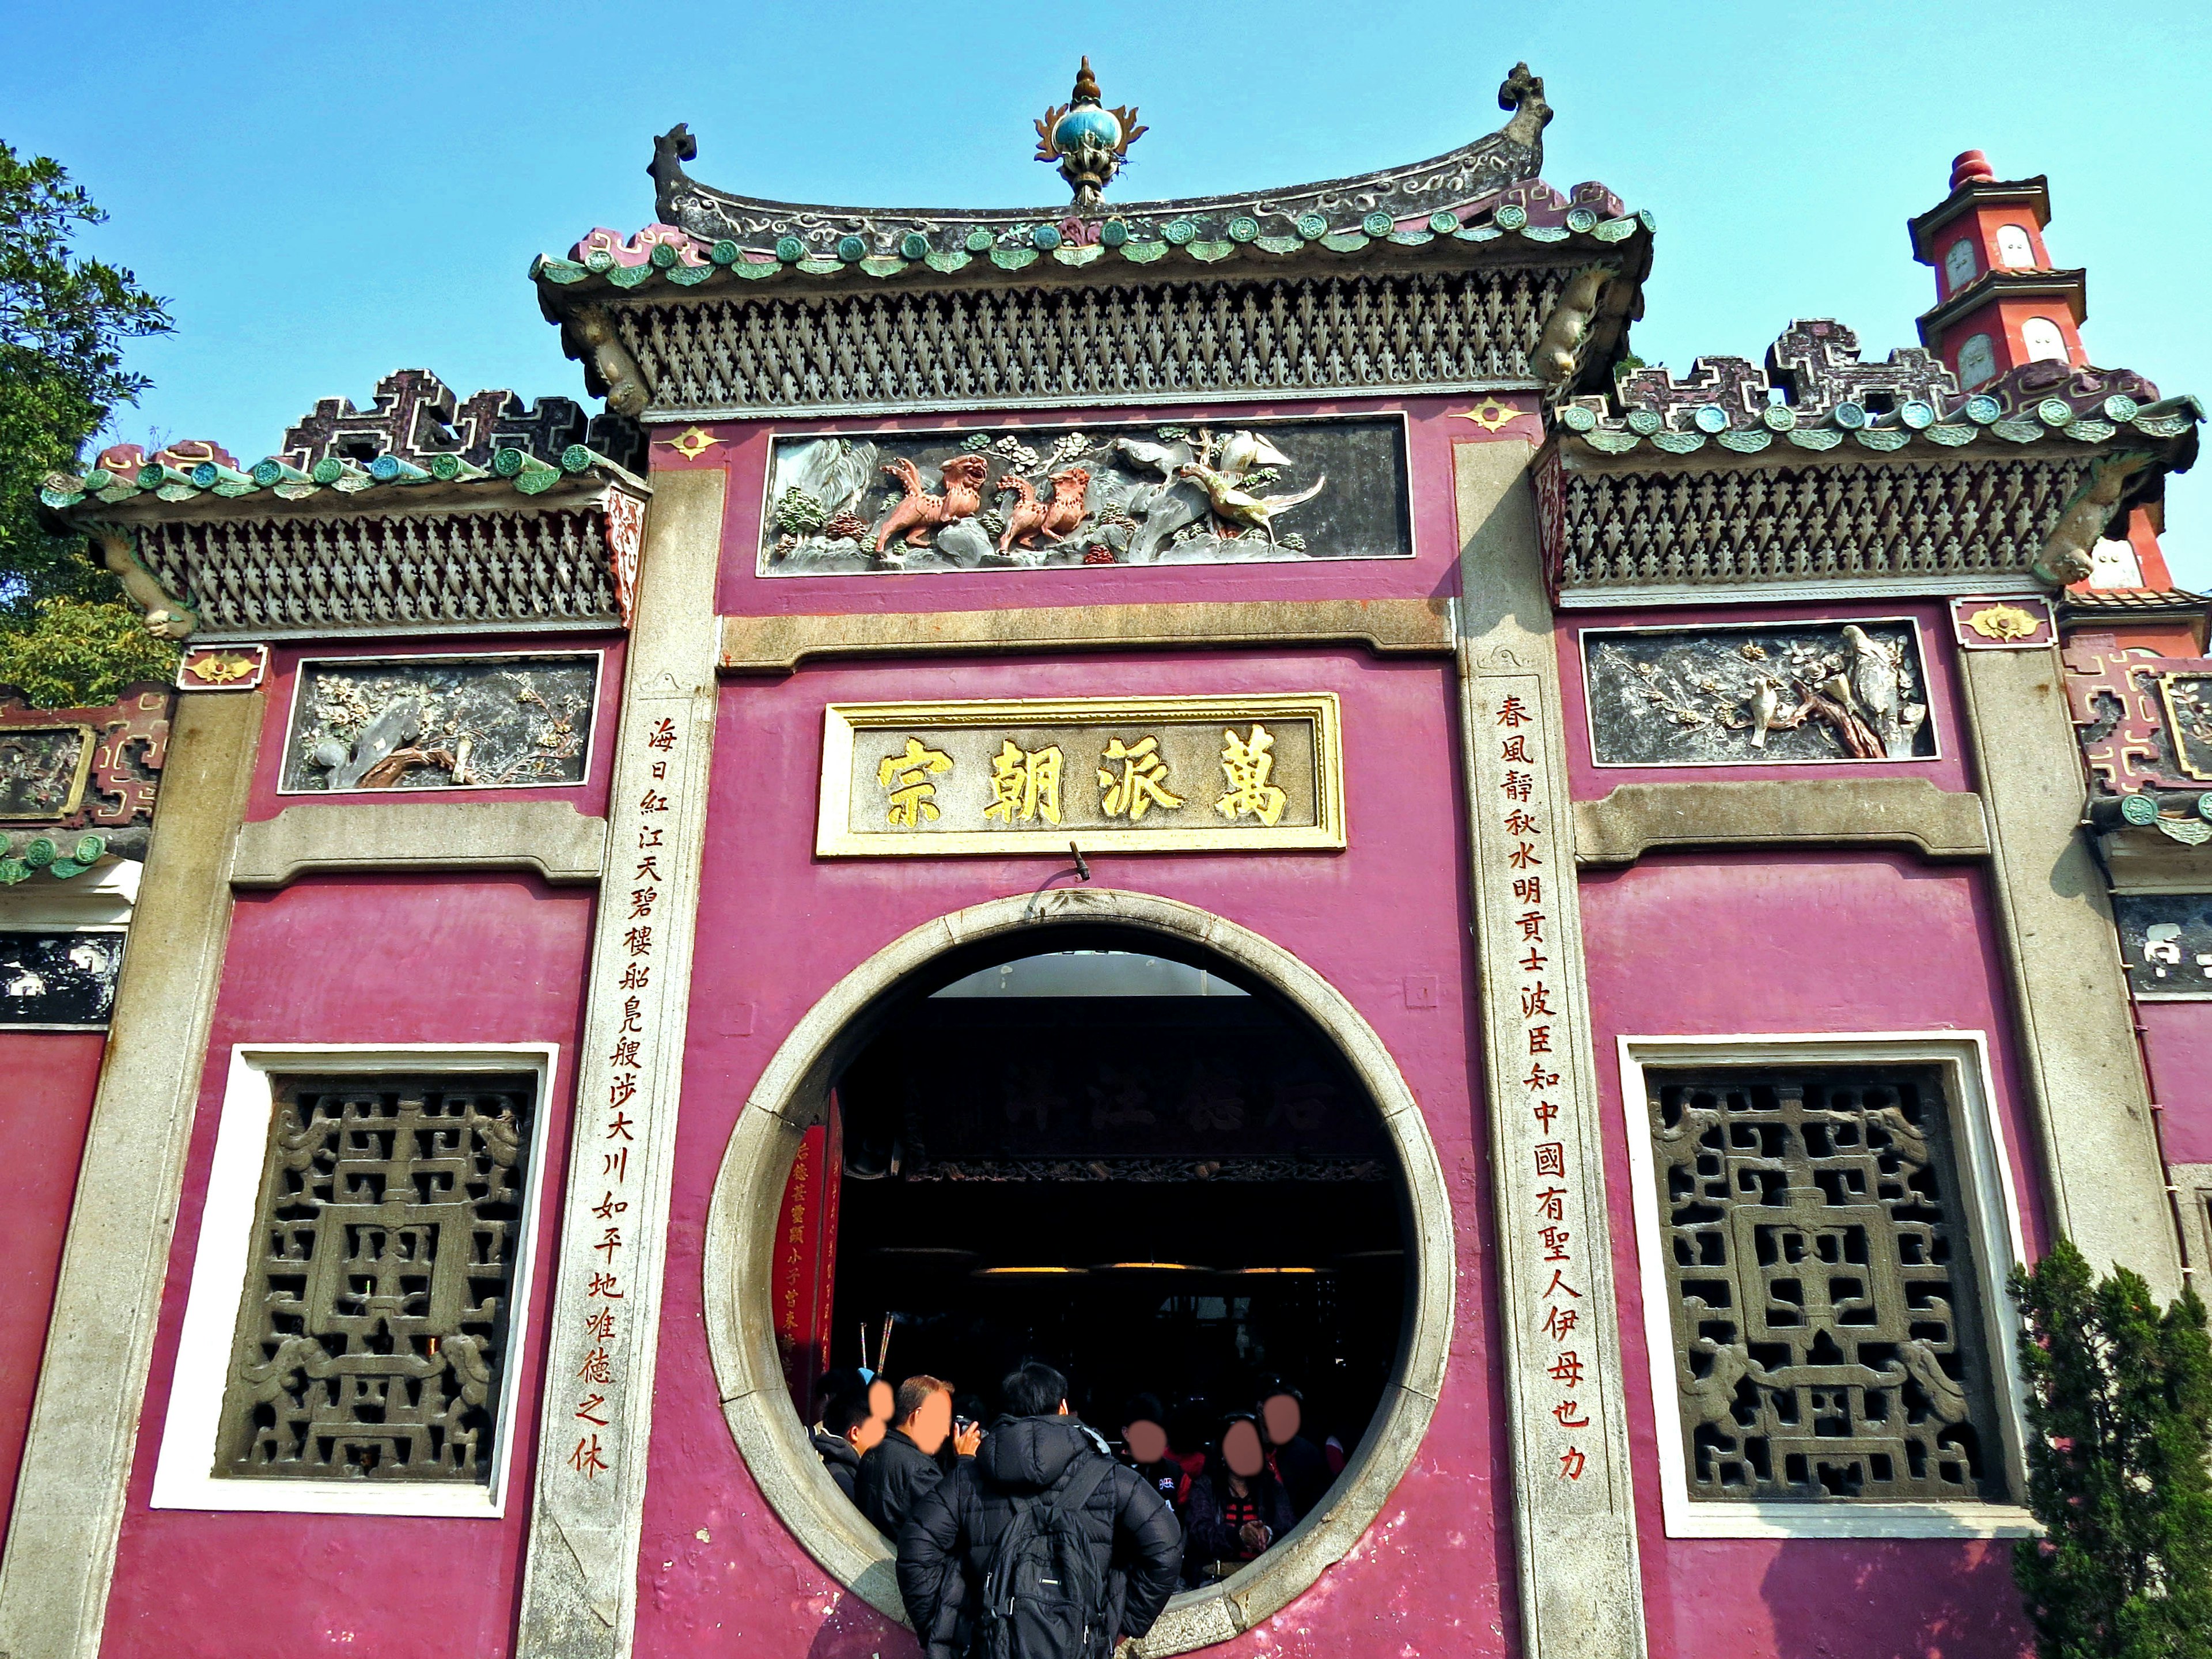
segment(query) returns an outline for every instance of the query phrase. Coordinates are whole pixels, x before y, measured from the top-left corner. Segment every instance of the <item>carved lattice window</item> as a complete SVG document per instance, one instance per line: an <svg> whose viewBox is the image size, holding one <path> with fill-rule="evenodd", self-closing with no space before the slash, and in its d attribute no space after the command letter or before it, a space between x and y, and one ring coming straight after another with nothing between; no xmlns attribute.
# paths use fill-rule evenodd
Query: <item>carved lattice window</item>
<svg viewBox="0 0 2212 1659"><path fill-rule="evenodd" d="M489 1478L505 1365L536 1090L532 1076L377 1077L278 1079L248 1274L230 1366L214 1472L233 1477L483 1482Z"/></svg>
<svg viewBox="0 0 2212 1659"><path fill-rule="evenodd" d="M1869 1066L1803 1071L1647 1071L1646 1079L1689 1496L1729 1501L2005 1500L2004 1476L1974 1255L1941 1073L1936 1068Z"/></svg>

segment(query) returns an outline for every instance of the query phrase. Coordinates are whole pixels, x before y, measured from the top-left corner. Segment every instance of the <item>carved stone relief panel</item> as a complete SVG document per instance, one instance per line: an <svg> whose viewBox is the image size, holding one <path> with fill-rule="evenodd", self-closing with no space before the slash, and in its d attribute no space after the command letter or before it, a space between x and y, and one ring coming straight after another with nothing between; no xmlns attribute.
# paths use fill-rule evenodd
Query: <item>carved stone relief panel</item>
<svg viewBox="0 0 2212 1659"><path fill-rule="evenodd" d="M0 1026L98 1028L107 1024L123 954L125 935L121 931L82 930L64 932L0 932Z"/></svg>
<svg viewBox="0 0 2212 1659"><path fill-rule="evenodd" d="M1127 564L1212 563L1411 556L1413 550L1403 418L1386 416L1273 422L1131 423L985 431L791 436L777 440L769 471L760 548L760 574L786 575Z"/></svg>
<svg viewBox="0 0 2212 1659"><path fill-rule="evenodd" d="M2113 896L2114 915L2130 987L2138 997L2212 1000L2212 893L2128 892Z"/></svg>
<svg viewBox="0 0 2212 1659"><path fill-rule="evenodd" d="M42 821L65 818L78 810L91 769L95 744L95 730L84 723L15 726L0 730L0 820Z"/></svg>
<svg viewBox="0 0 2212 1659"><path fill-rule="evenodd" d="M1814 623L1680 629L1585 629L1581 636L1593 758L1600 765L1639 766L1759 764L1934 758L1938 752L1917 628L1909 617L1840 623Z"/></svg>
<svg viewBox="0 0 2212 1659"><path fill-rule="evenodd" d="M300 665L279 792L325 793L573 785L584 779L595 701L599 655L586 654L307 659Z"/></svg>
<svg viewBox="0 0 2212 1659"><path fill-rule="evenodd" d="M529 1076L374 1077L284 1079L277 1091L253 1236L257 1249L242 1295L216 1453L216 1474L234 1478L486 1482L489 1474L510 1337L510 1293L520 1248L535 1097Z"/></svg>
<svg viewBox="0 0 2212 1659"><path fill-rule="evenodd" d="M1645 1073L1662 1244L1673 1310L1680 1425L1690 1498L1702 1501L2004 1501L2002 1445L1964 1201L1940 1073L1933 1068L1869 1066L1828 1070L1656 1070Z"/></svg>
<svg viewBox="0 0 2212 1659"><path fill-rule="evenodd" d="M2199 672L2168 672L2156 677L2178 765L2193 781L2212 781L2212 673Z"/></svg>

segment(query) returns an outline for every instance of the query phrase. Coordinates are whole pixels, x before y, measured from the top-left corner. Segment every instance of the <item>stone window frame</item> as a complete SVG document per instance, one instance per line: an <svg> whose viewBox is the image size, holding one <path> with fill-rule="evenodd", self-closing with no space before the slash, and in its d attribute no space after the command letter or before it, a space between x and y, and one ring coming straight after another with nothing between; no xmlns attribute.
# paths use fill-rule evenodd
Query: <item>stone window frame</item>
<svg viewBox="0 0 2212 1659"><path fill-rule="evenodd" d="M546 1151L550 1121L562 1109L552 1091L559 1073L559 1045L551 1042L339 1044L253 1043L232 1047L149 1506L188 1510L496 1519L503 1516L516 1471L515 1435L522 1417L535 1417L535 1391L524 1379L532 1368L531 1297L544 1205L558 1198L547 1191ZM495 1451L487 1482L245 1480L213 1474L242 1285L247 1274L279 1078L390 1073L533 1073L537 1090L510 1304L509 1347L504 1358Z"/></svg>
<svg viewBox="0 0 2212 1659"><path fill-rule="evenodd" d="M1688 1493L1665 1247L1645 1080L1646 1069L1921 1065L1939 1069L1960 1165L1957 1173L1983 1310L1983 1342L1993 1366L2005 1484L2014 1495L2025 1493L2023 1383L2018 1364L2019 1322L2005 1282L2013 1265L2027 1261L2014 1174L1993 1108L1996 1092L1987 1036L1978 1030L1828 1034L1620 1036L1617 1043L1636 1243L1664 1528L1671 1538L1990 1538L2033 1536L2039 1531L2023 1504L1957 1502L1699 1502Z"/></svg>

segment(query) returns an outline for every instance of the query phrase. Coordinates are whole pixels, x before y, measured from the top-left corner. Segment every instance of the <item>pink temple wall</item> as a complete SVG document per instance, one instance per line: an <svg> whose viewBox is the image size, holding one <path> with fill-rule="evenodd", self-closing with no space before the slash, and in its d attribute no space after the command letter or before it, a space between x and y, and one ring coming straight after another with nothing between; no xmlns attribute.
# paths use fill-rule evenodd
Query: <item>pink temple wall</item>
<svg viewBox="0 0 2212 1659"><path fill-rule="evenodd" d="M149 1505L232 1045L249 1042L558 1042L561 1052L543 1108L550 1116L541 1181L561 1191L594 895L586 888L550 888L531 876L309 877L276 892L242 894L236 904L203 1081L101 1650L107 1659L244 1659L335 1650L391 1659L510 1654L530 1504L550 1272L535 1275L506 1514L500 1519L382 1518L151 1510ZM541 1205L537 1245L542 1270L555 1246L558 1201Z"/></svg>
<svg viewBox="0 0 2212 1659"><path fill-rule="evenodd" d="M887 1659L916 1651L912 1638L843 1590L805 1554L761 1498L726 1428L703 1345L701 1230L715 1173L740 1106L779 1043L808 1008L867 957L913 927L968 904L1035 890L1066 863L1064 858L814 860L812 823L824 702L894 696L922 699L1333 690L1343 697L1349 849L1343 854L1101 855L1091 861L1097 884L1175 897L1229 918L1293 951L1343 992L1391 1048L1424 1110L1456 1205L1460 1273L1452 1367L1422 1454L1364 1543L1288 1610L1218 1652L1335 1657L1346 1652L1455 1650L1510 1621L1510 1497L1503 1484L1499 1381L1489 1351L1493 1287L1480 1252L1490 1228L1473 1027L1452 669L1443 662L1382 665L1358 651L931 661L806 670L781 682L727 683L722 694L693 993L645 1526L637 1654L656 1659L726 1646L769 1659ZM1405 981L1433 975L1438 1006L1407 1007Z"/></svg>
<svg viewBox="0 0 2212 1659"><path fill-rule="evenodd" d="M729 1437L705 1350L702 1242L713 1182L742 1102L793 1025L848 971L906 931L960 907L1036 890L1064 866L1060 858L816 860L811 850L823 703L836 701L1335 690L1343 699L1349 848L1344 854L1107 855L1092 860L1097 883L1182 899L1260 933L1315 967L1376 1028L1420 1103L1455 1204L1458 1284L1450 1369L1422 1451L1364 1540L1283 1613L1212 1652L1322 1659L1345 1654L1509 1653L1517 1645L1511 1505L1488 1252L1493 1235L1474 997L1455 672L1448 662L1319 649L817 663L785 678L730 678L721 685L676 1168L640 1579L636 1653L647 1659L726 1649L773 1659L900 1659L915 1642L820 1570L764 1502ZM510 1653L526 1527L550 1273L537 1274L507 1516L484 1522L215 1514L148 1509L230 1045L247 1042L559 1042L544 1182L562 1182L593 896L520 877L313 878L239 902L206 1066L103 1648L105 1656L250 1656L340 1647L384 1656ZM1893 1659L1897 1651L2014 1656L2027 1645L2002 1543L1668 1540L1662 1533L1614 1035L1970 1028L1990 1034L2001 1121L2034 1247L2045 1231L1994 929L1979 871L1890 853L1665 854L1586 878L1583 900L1653 1659ZM654 445L655 465L731 470L720 609L749 614L1241 599L1427 598L1456 591L1449 446L1480 434L1427 399L1408 407L1417 558L1403 561L763 579L753 574L768 433L729 424L696 463ZM1950 790L1971 786L1941 608L1898 605L1724 608L1717 620L1918 616L1943 757L1820 769L1820 775L1922 775ZM1600 770L1588 765L1572 635L1588 613L1561 623L1573 793L1589 799L1625 781L1807 776L1804 768ZM279 648L252 818L301 801L272 790L298 648ZM587 782L550 795L601 811L614 738L620 644L609 653ZM789 430L1080 425L1089 416L811 422ZM1716 618L1711 610L1602 618L1642 625ZM363 643L305 654L398 654L401 642ZM1434 979L1436 1006L1408 1006L1409 979ZM541 1210L540 1267L553 1249L556 1206ZM1499 435L1534 436L1525 416Z"/></svg>
<svg viewBox="0 0 2212 1659"><path fill-rule="evenodd" d="M2166 1157L2172 1164L2212 1164L2212 1001L2142 1000L2136 1004L2152 1078L2153 1097L2163 1109L2162 1128ZM2202 1286L2208 1263L2192 1262Z"/></svg>
<svg viewBox="0 0 2212 1659"><path fill-rule="evenodd" d="M10 1079L8 1117L11 1153L0 1174L0 1293L13 1313L0 1334L0 1538L5 1535L43 1352L76 1186L106 1043L105 1031L44 1032L0 1030L0 1075Z"/></svg>
<svg viewBox="0 0 2212 1659"><path fill-rule="evenodd" d="M1893 1659L1896 1654L2016 1656L2033 1646L2010 1575L2008 1540L1685 1540L1665 1535L1656 1456L1658 1434L1677 1435L1671 1403L1662 1425L1652 1396L1616 1038L1624 1035L1814 1034L1953 1029L1984 1031L1990 1040L1999 1128L2015 1182L2031 1253L2047 1239L2039 1159L2016 1061L2010 999L1984 873L1978 864L1929 862L1909 852L1654 852L1626 869L1584 871L1581 885L1593 1033L1608 1153L1608 1194L1651 1659ZM1860 603L1563 615L1559 648L1577 799L1597 799L1623 783L1921 775L1949 791L1972 787L1948 621L1936 605ZM1931 761L1720 768L1598 768L1589 763L1577 632L1589 626L1863 619L1901 615L1917 617L1941 757Z"/></svg>

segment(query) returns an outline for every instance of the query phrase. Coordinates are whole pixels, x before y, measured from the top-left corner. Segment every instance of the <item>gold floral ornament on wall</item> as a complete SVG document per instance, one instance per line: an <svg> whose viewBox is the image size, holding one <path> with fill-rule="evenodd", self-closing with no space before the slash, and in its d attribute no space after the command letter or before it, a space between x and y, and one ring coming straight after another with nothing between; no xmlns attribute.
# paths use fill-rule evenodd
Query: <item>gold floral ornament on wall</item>
<svg viewBox="0 0 2212 1659"><path fill-rule="evenodd" d="M1966 619L1968 626L1984 637L1995 641L2006 642L2029 638L2043 625L2039 618L2016 605L1995 605L1974 612Z"/></svg>

